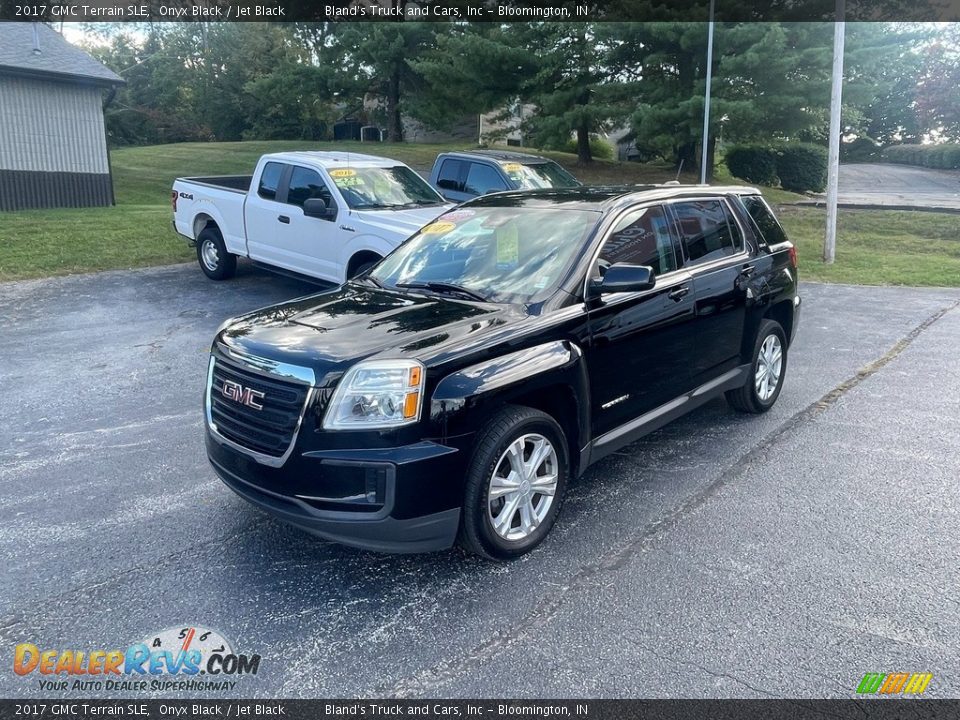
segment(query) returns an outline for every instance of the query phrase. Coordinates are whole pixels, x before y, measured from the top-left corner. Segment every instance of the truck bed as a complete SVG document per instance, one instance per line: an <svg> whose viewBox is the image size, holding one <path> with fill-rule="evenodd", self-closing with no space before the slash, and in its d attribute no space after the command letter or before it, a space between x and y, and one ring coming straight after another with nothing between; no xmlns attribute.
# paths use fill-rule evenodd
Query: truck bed
<svg viewBox="0 0 960 720"><path fill-rule="evenodd" d="M249 189L253 179L253 175L236 175L226 176L192 177L183 177L177 179L186 182L199 184L242 193L246 193Z"/></svg>

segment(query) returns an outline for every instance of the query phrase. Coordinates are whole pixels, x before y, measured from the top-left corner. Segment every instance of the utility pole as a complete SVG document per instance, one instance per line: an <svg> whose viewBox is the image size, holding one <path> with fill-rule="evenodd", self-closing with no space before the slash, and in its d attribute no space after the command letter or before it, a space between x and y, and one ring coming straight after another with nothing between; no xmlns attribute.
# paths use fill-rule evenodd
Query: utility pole
<svg viewBox="0 0 960 720"><path fill-rule="evenodd" d="M835 259L839 175L839 156L841 137L841 109L845 26L844 17L845 11L844 0L837 0L834 39L829 140L827 198L827 214L823 254L824 263L832 264Z"/></svg>
<svg viewBox="0 0 960 720"><path fill-rule="evenodd" d="M706 74L705 104L702 139L700 184L706 184L709 140L709 127L712 73L714 26L714 20L715 0L710 0L709 9L708 38Z"/></svg>

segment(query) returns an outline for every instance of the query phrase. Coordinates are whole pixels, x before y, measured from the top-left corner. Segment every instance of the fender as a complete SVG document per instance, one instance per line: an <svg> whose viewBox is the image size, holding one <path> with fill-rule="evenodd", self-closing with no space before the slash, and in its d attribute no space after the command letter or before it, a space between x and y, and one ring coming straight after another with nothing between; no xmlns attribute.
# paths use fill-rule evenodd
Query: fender
<svg viewBox="0 0 960 720"><path fill-rule="evenodd" d="M571 341L556 340L486 360L454 372L440 380L433 392L430 405L430 419L444 437L474 432L480 427L477 418L485 418L495 409L520 397L545 388L561 386L570 390L575 409L569 416L555 418L568 433L572 432L577 441L571 444L575 466L583 467L582 449L589 443L589 383L582 352L579 346Z"/></svg>
<svg viewBox="0 0 960 720"><path fill-rule="evenodd" d="M242 256L247 256L246 243L246 237L231 235L220 211L212 201L205 199L199 199L195 203L190 224L192 239L196 242L196 237L199 233L199 219L201 215L206 215L218 226L226 247L229 252Z"/></svg>

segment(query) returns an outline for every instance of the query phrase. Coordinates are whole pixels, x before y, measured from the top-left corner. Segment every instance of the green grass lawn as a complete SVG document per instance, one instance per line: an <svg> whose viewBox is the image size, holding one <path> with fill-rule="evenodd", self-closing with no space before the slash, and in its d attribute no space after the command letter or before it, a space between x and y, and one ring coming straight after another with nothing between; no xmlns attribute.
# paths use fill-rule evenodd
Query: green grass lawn
<svg viewBox="0 0 960 720"><path fill-rule="evenodd" d="M167 264L192 260L193 252L171 228L170 187L177 176L252 173L255 163L263 153L297 149L347 149L391 156L422 172L428 172L439 151L470 149L471 145L316 143L297 141L254 141L225 143L190 143L118 149L111 152L117 206L109 208L68 209L0 213L0 281L110 269ZM841 211L836 265L826 267L819 261L824 211L811 208L784 207L780 213L790 236L799 244L803 278L850 283L960 286L960 240L955 239L956 216L923 213ZM572 154L553 152L538 152L558 161L586 184L644 184L676 179L674 171L664 163L637 164L600 160L583 167ZM760 188L771 203L784 205L802 197L776 188ZM737 183L721 165L716 172L716 183ZM695 173L683 173L681 183L697 182Z"/></svg>
<svg viewBox="0 0 960 720"><path fill-rule="evenodd" d="M827 266L822 259L826 212L822 209L781 205L778 214L791 240L797 245L801 280L873 285L941 286L960 287L960 216L952 214L898 211L839 210L835 263Z"/></svg>

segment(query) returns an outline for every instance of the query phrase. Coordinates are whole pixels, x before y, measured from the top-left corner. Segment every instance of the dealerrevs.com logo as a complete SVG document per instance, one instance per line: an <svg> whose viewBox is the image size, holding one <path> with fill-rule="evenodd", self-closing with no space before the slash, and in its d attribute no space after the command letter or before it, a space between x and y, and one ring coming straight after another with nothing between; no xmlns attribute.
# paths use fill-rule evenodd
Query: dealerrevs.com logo
<svg viewBox="0 0 960 720"><path fill-rule="evenodd" d="M167 629L151 635L123 650L79 649L42 649L33 643L21 643L15 647L13 670L17 675L37 677L41 691L228 691L234 688L237 676L256 675L259 671L261 656L235 653L228 639L216 631L195 626L185 626Z"/></svg>

